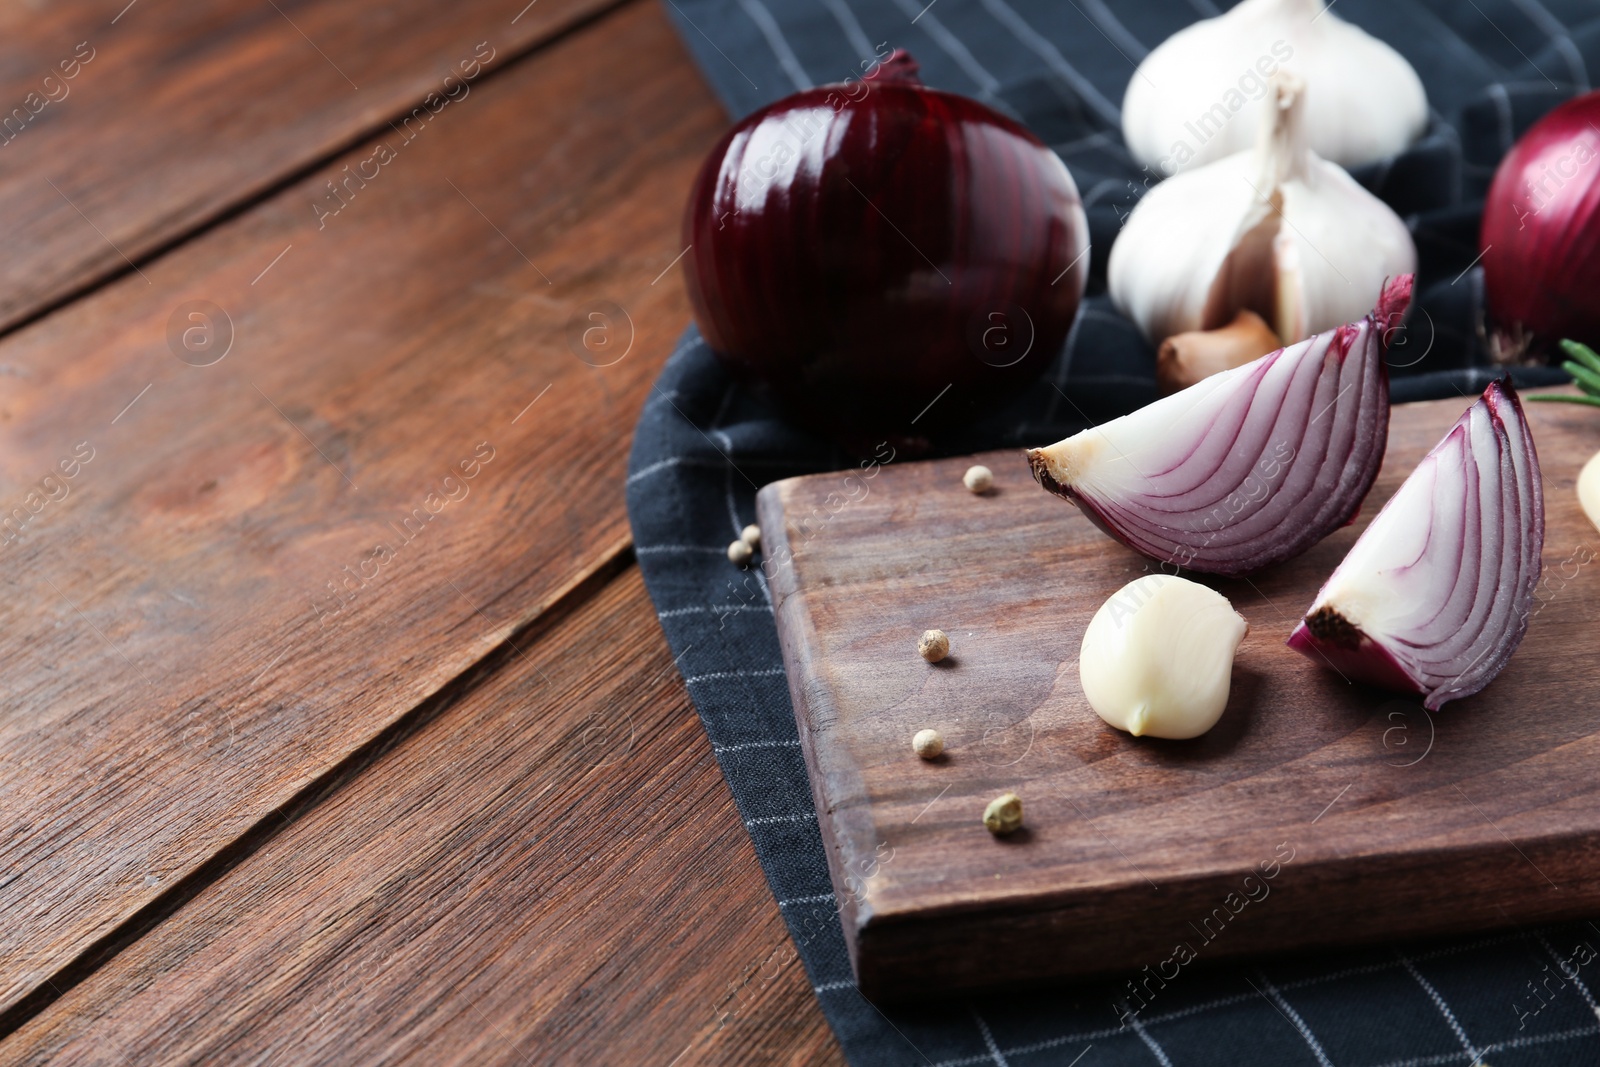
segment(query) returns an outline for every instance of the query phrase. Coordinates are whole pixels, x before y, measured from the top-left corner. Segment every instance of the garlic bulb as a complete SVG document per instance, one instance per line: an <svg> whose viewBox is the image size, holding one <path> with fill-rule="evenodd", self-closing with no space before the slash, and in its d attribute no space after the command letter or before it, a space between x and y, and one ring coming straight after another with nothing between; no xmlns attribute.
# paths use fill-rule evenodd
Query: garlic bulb
<svg viewBox="0 0 1600 1067"><path fill-rule="evenodd" d="M1286 344L1363 317L1386 278L1415 271L1416 253L1409 231L1395 213L1338 167L1320 158L1305 145L1304 114L1308 93L1298 80L1280 72L1273 82L1273 108L1267 112L1256 147L1158 183L1134 209L1112 247L1107 279L1113 300L1153 344L1180 333L1226 327L1243 308L1257 312Z"/></svg>
<svg viewBox="0 0 1600 1067"><path fill-rule="evenodd" d="M1135 159L1165 176L1248 149L1270 103L1269 81L1281 67L1292 71L1310 85L1313 95L1306 119L1309 144L1321 157L1350 168L1393 156L1415 141L1427 125L1428 107L1422 84L1410 64L1394 50L1326 9L1322 0L1244 0L1223 15L1196 23L1171 36L1144 59L1127 87L1122 110L1124 137Z"/></svg>
<svg viewBox="0 0 1600 1067"><path fill-rule="evenodd" d="M1122 587L1096 613L1085 632L1080 655L1080 680L1091 707L1109 725L1136 735L1186 740L1207 732L1219 720L1229 697L1233 657L1249 626L1220 593L1193 581L1160 573L1144 576Z"/></svg>

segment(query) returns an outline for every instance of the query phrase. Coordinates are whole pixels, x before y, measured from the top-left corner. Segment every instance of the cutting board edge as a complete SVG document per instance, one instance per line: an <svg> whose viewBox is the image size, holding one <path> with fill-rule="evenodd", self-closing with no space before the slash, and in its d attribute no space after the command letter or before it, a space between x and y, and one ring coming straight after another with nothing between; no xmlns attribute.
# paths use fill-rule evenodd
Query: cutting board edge
<svg viewBox="0 0 1600 1067"><path fill-rule="evenodd" d="M1484 930L1523 928L1529 923L1581 918L1600 912L1600 833L1591 837L1581 865L1562 855L1572 842L1552 832L1547 850L1525 841L1518 848L1532 858L1518 858L1506 844L1470 844L1440 849L1345 858L1312 865L1284 865L1267 895L1230 913L1245 921L1236 927L1206 919L1227 907L1227 894L1240 888L1245 872L1164 883L1156 893L1144 888L1061 895L1047 906L1020 908L984 906L956 913L937 908L895 916L874 916L857 930L858 980L862 993L880 1002L1054 979L1079 979L1160 968L1181 941L1189 943L1204 962L1288 951L1347 948L1396 938L1419 939ZM1502 909L1507 864L1540 897L1513 916ZM1343 910L1321 909L1320 922L1307 931L1305 906L1295 898L1310 901L1339 900ZM968 949L959 955L942 952L938 946L956 936ZM1216 943L1202 942L1196 921L1217 927ZM1062 928L1072 931L1072 952L1062 952ZM1156 918L1163 911L1176 913L1172 921ZM1360 902L1383 900L1375 909ZM1546 876L1560 886L1552 892Z"/></svg>
<svg viewBox="0 0 1600 1067"><path fill-rule="evenodd" d="M861 861L854 843L855 835L844 833L829 803L836 776L859 777L814 745L816 717L812 705L812 692L825 693L815 675L821 668L802 655L800 636L813 632L804 597L798 590L795 553L791 545L791 532L784 518L784 498L801 478L790 478L767 484L757 492L756 513L763 540L762 563L772 597L782 658L808 781L818 819L819 834L828 857L828 872L852 970L859 977L859 930L869 917L861 912L862 897L846 882L845 873Z"/></svg>

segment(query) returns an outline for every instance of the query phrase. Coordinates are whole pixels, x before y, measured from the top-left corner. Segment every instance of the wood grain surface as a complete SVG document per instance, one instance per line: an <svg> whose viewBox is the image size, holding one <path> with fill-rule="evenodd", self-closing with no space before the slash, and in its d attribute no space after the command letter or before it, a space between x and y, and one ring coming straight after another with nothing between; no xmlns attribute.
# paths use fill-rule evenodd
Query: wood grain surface
<svg viewBox="0 0 1600 1067"><path fill-rule="evenodd" d="M370 143L207 235L0 342L0 516L6 590L0 622L0 1034L28 1017L150 917L161 915L263 826L550 605L611 565L628 543L622 485L629 430L688 311L673 273L653 286L677 254L678 209L694 168L725 121L655 4L635 4L507 72L435 115L413 144L391 135L392 155L319 230L310 206L348 166L377 155ZM591 311L611 316L599 335Z"/></svg>
<svg viewBox="0 0 1600 1067"><path fill-rule="evenodd" d="M517 636L515 651L487 681L408 731L365 771L290 825L182 909L0 1045L0 1063L592 1064L841 1063L634 568L582 606Z"/></svg>
<svg viewBox="0 0 1600 1067"><path fill-rule="evenodd" d="M613 4L616 0L544 0L527 6L496 0L392 0L381 5L325 0L92 0L66 4L11 4L0 7L0 210L7 253L0 261L0 331L115 275L270 191L290 177L380 131L434 94L451 94L452 105L470 100L477 78Z"/></svg>
<svg viewBox="0 0 1600 1067"><path fill-rule="evenodd" d="M1367 521L1470 402L1465 398L1395 408L1384 469L1357 522L1293 561L1245 580L1212 582L1252 624L1236 661L1230 706L1213 731L1189 743L1134 738L1105 726L1087 706L1077 679L1077 657L1086 623L1110 594L1154 565L1098 533L1078 511L1034 486L1020 451L980 456L996 473L996 491L975 497L960 484L968 459L885 466L871 480L822 474L767 486L758 502L786 662L858 979L879 998L1109 970L1164 974L1197 960L1579 916L1600 909L1600 708L1594 700L1594 635L1600 619L1600 536L1581 514L1573 489L1579 468L1600 446L1600 419L1579 406L1528 404L1544 475L1548 519L1542 580L1528 637L1503 674L1484 692L1429 716L1418 701L1354 685L1283 646L1290 629ZM1027 829L1008 839L993 839L979 821L987 800L1012 789L1023 798ZM916 636L931 626L951 634L950 660L930 666L915 655ZM910 736L925 726L943 731L947 757L930 765L911 754Z"/></svg>

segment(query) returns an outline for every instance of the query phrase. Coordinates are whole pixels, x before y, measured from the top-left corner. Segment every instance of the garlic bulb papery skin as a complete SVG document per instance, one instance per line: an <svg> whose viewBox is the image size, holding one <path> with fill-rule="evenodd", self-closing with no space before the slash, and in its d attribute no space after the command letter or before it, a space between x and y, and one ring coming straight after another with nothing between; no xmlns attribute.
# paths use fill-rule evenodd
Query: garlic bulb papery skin
<svg viewBox="0 0 1600 1067"><path fill-rule="evenodd" d="M1137 160L1163 178L1249 148L1264 112L1270 109L1269 79L1280 69L1287 69L1306 81L1313 93L1307 116L1309 144L1320 156L1344 167L1355 167L1394 156L1415 141L1428 125L1428 106L1423 86L1414 69L1397 51L1326 9L1322 0L1244 0L1223 15L1196 23L1171 36L1142 61L1127 88L1121 112L1126 143Z"/></svg>
<svg viewBox="0 0 1600 1067"><path fill-rule="evenodd" d="M1128 583L1102 605L1085 631L1080 654L1080 680L1091 707L1109 725L1135 735L1186 740L1201 735L1216 725L1228 702L1235 651L1249 628L1223 595L1196 582L1157 572Z"/></svg>
<svg viewBox="0 0 1600 1067"><path fill-rule="evenodd" d="M1243 308L1259 314L1286 345L1363 317L1386 277L1415 272L1417 251L1402 219L1337 166L1319 157L1305 143L1303 117L1309 91L1293 77L1280 74L1274 81L1273 102L1256 147L1154 185L1131 213L1110 251L1108 286L1116 306L1135 322L1152 345L1180 333L1226 327Z"/></svg>

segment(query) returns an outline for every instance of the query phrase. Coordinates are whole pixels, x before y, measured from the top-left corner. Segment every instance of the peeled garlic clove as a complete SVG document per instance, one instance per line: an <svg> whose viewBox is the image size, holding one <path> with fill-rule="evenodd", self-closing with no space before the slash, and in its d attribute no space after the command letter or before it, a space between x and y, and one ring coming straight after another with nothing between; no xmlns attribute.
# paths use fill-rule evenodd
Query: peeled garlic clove
<svg viewBox="0 0 1600 1067"><path fill-rule="evenodd" d="M1249 626L1222 595L1198 583L1165 574L1151 574L1127 584L1101 606L1085 631L1080 656L1080 680L1091 707L1107 724L1135 735L1187 740L1205 733L1220 719L1229 697L1233 657Z"/></svg>
<svg viewBox="0 0 1600 1067"><path fill-rule="evenodd" d="M1162 342L1158 351L1156 373L1158 384L1164 394L1178 391L1214 374L1241 366L1282 347L1283 343L1260 316L1249 310L1241 310L1229 325L1215 330L1193 331L1173 336Z"/></svg>
<svg viewBox="0 0 1600 1067"><path fill-rule="evenodd" d="M1417 139L1426 127L1429 107L1418 74L1398 52L1325 8L1322 0L1244 0L1223 15L1195 23L1167 39L1143 60L1128 86L1122 108L1124 138L1136 160L1166 176L1248 149L1270 99L1268 82L1280 68L1292 71L1315 89L1306 120L1310 147L1323 158L1348 168L1395 156Z"/></svg>
<svg viewBox="0 0 1600 1067"><path fill-rule="evenodd" d="M1586 516L1593 525L1600 530L1600 453L1596 453L1583 467L1577 481L1577 492L1581 506Z"/></svg>
<svg viewBox="0 0 1600 1067"><path fill-rule="evenodd" d="M1181 333L1225 327L1243 308L1257 312L1286 344L1360 318L1386 277L1415 271L1416 251L1408 229L1395 213L1336 166L1320 158L1306 146L1304 120L1309 93L1293 78L1281 75L1274 81L1272 102L1256 148L1181 174L1153 187L1132 212L1109 253L1108 282L1113 301L1153 343Z"/></svg>

